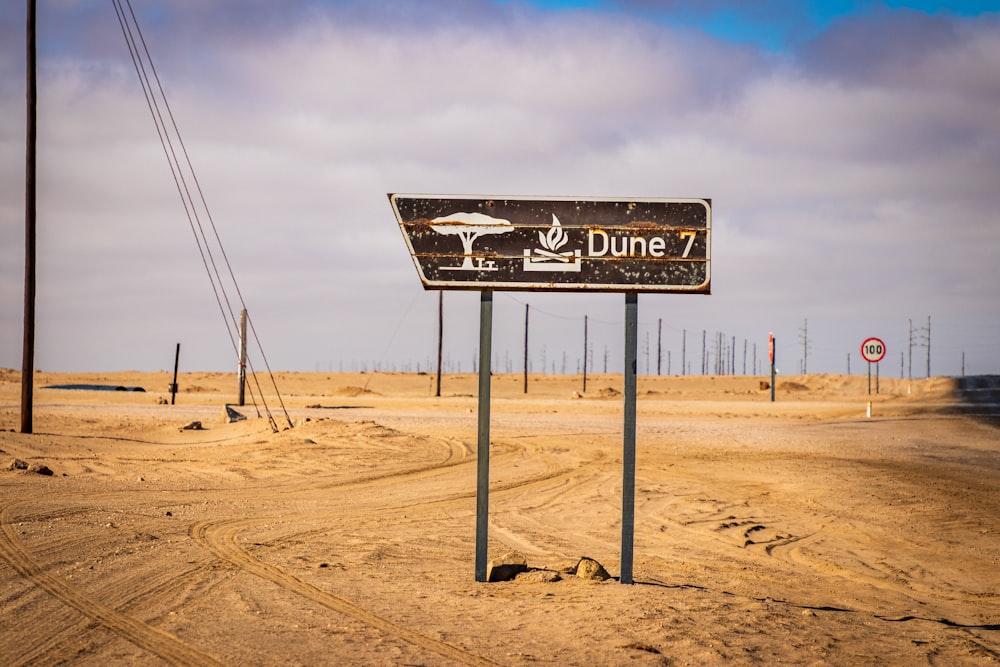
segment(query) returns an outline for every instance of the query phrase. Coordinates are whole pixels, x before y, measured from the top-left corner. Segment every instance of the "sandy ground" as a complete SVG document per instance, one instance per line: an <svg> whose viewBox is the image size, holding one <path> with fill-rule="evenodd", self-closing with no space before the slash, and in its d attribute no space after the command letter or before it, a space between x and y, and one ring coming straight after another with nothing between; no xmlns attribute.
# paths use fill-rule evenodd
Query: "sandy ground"
<svg viewBox="0 0 1000 667"><path fill-rule="evenodd" d="M582 579L572 573L582 555L595 559L617 578L621 553L622 407L620 377L591 376L584 394L580 377L532 377L525 395L520 375L493 378L489 557L516 550L530 569L510 582L475 582L476 377L444 377L441 398L434 398L434 376L394 374L278 374L284 409L267 382L262 389L278 430L251 405L241 408L248 421L223 423L223 406L237 399L234 375L184 373L175 405L169 405L167 373L38 374L32 435L20 434L18 373L0 370L0 660L5 665L65 664L678 665L692 664L989 665L1000 660L1000 428L956 412L951 380L882 380L868 419L865 377L809 376L780 379L775 404L754 377L639 378L633 585ZM47 384L142 385L144 393L44 389ZM5 467L14 459L50 468L52 476ZM203 430L180 428L197 419Z"/></svg>

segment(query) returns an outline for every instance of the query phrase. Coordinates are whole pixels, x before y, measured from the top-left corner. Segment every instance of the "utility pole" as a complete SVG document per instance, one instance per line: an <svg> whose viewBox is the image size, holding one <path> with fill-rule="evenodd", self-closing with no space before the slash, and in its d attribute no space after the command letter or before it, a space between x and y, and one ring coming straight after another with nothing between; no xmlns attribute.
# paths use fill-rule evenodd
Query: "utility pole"
<svg viewBox="0 0 1000 667"><path fill-rule="evenodd" d="M583 393L586 393L587 379L587 359L588 337L588 316L585 314L584 321L584 344L583 367Z"/></svg>
<svg viewBox="0 0 1000 667"><path fill-rule="evenodd" d="M731 336L730 361L730 375L735 375L736 359L736 351L735 336Z"/></svg>
<svg viewBox="0 0 1000 667"><path fill-rule="evenodd" d="M649 333L650 332L646 331L644 337L644 351L646 363L645 364L646 374L650 376L650 352Z"/></svg>
<svg viewBox="0 0 1000 667"><path fill-rule="evenodd" d="M908 350L908 371L907 375L908 379L912 380L912 363L913 347L914 343L913 338L913 326L912 317L909 320Z"/></svg>
<svg viewBox="0 0 1000 667"><path fill-rule="evenodd" d="M175 356L173 377L173 381L170 386L171 400L171 405L175 405L175 399L178 388L177 380L179 364L180 343L178 342L175 349Z"/></svg>
<svg viewBox="0 0 1000 667"><path fill-rule="evenodd" d="M33 395L36 281L36 158L37 136L36 14L36 0L28 0L27 8L26 35L27 48L26 57L26 141L25 184L25 271L21 393L21 433L33 433Z"/></svg>
<svg viewBox="0 0 1000 667"><path fill-rule="evenodd" d="M239 326L240 341L239 350L238 379L238 406L245 406L246 365L247 361L247 313L246 309L241 309L240 315Z"/></svg>
<svg viewBox="0 0 1000 667"><path fill-rule="evenodd" d="M528 335L529 313L529 304L525 303L524 333L524 360L523 393L528 393L528 375L529 371L528 366L529 356Z"/></svg>
<svg viewBox="0 0 1000 667"><path fill-rule="evenodd" d="M658 323L657 351L657 367L656 371L658 376L661 375L662 338L662 318L658 318Z"/></svg>
<svg viewBox="0 0 1000 667"><path fill-rule="evenodd" d="M686 354L686 328L682 332L682 350L681 371L680 375L685 375L687 367Z"/></svg>
<svg viewBox="0 0 1000 667"><path fill-rule="evenodd" d="M701 364L701 371L702 375L705 375L707 371L706 343L707 339L707 333L705 329L703 329L702 343Z"/></svg>
<svg viewBox="0 0 1000 667"><path fill-rule="evenodd" d="M808 344L808 320L805 318L803 327L800 331L800 337L803 343L803 352L802 373L803 375L807 374Z"/></svg>
<svg viewBox="0 0 1000 667"><path fill-rule="evenodd" d="M927 319L926 336L927 362L927 377L930 378L931 376L931 318L929 315Z"/></svg>

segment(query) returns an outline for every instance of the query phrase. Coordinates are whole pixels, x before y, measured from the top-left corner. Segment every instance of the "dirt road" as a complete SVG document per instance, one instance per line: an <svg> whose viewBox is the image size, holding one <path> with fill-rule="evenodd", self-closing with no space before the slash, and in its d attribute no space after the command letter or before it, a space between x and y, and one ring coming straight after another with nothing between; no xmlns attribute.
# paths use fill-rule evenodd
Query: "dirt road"
<svg viewBox="0 0 1000 667"><path fill-rule="evenodd" d="M215 374L186 374L175 405L164 405L167 374L41 375L36 388L35 435L17 434L19 389L15 372L0 375L0 466L14 460L49 467L52 476L17 469L0 471L0 654L5 664L177 664L570 665L795 664L988 665L1000 659L1000 429L955 413L949 380L884 381L868 419L863 377L811 376L783 379L774 404L755 378L641 378L638 424L634 585L580 579L571 573L581 555L593 558L618 575L621 542L621 400L614 376L591 378L584 396L577 378L533 377L524 396L520 377L494 377L491 461L490 556L519 551L530 568L511 582L474 582L476 378L445 377L443 397L433 398L431 377L414 375L280 374L287 417L272 396L277 432L248 405L246 422L222 423L222 405L233 400L232 377ZM146 387L146 392L68 391L40 387L74 382ZM182 429L197 420L203 430Z"/></svg>

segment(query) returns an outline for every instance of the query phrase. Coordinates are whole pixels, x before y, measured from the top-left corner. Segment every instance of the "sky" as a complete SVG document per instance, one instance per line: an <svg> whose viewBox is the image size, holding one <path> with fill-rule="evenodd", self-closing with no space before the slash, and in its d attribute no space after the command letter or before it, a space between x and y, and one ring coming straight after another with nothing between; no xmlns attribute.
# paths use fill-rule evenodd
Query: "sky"
<svg viewBox="0 0 1000 667"><path fill-rule="evenodd" d="M715 370L721 353L730 372L765 374L768 333L776 335L778 373L866 373L860 343L872 335L885 341L884 377L1000 373L1000 76L1000 2L720 0L551 0L213 1L134 1L140 25L268 366L290 371L428 371L437 359L438 292L423 290L385 194L408 193L632 198L689 197L712 199L712 295L641 294L638 302L640 374ZM38 0L38 278L35 368L47 371L172 370L176 344L181 343L180 370L237 370L232 321L222 315L111 3L104 0ZM582 364L586 316L588 370L621 372L625 313L623 294L498 292L494 297L493 368L500 373L523 370L525 310L529 310L529 368L534 372L578 373ZM25 1L0 5L0 367L21 368L24 291ZM479 293L448 291L443 296L445 371L474 371L479 335ZM251 364L264 368L259 348L251 344Z"/></svg>

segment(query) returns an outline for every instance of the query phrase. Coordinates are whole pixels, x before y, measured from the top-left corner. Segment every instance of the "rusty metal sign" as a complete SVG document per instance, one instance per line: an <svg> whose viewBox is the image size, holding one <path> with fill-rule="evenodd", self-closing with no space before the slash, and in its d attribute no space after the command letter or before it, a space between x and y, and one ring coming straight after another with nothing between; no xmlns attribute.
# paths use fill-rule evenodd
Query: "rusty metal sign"
<svg viewBox="0 0 1000 667"><path fill-rule="evenodd" d="M538 199L520 196L481 196L389 194L389 199L422 282L426 289L653 292L710 293L711 199L631 199L627 200L560 198Z"/></svg>

